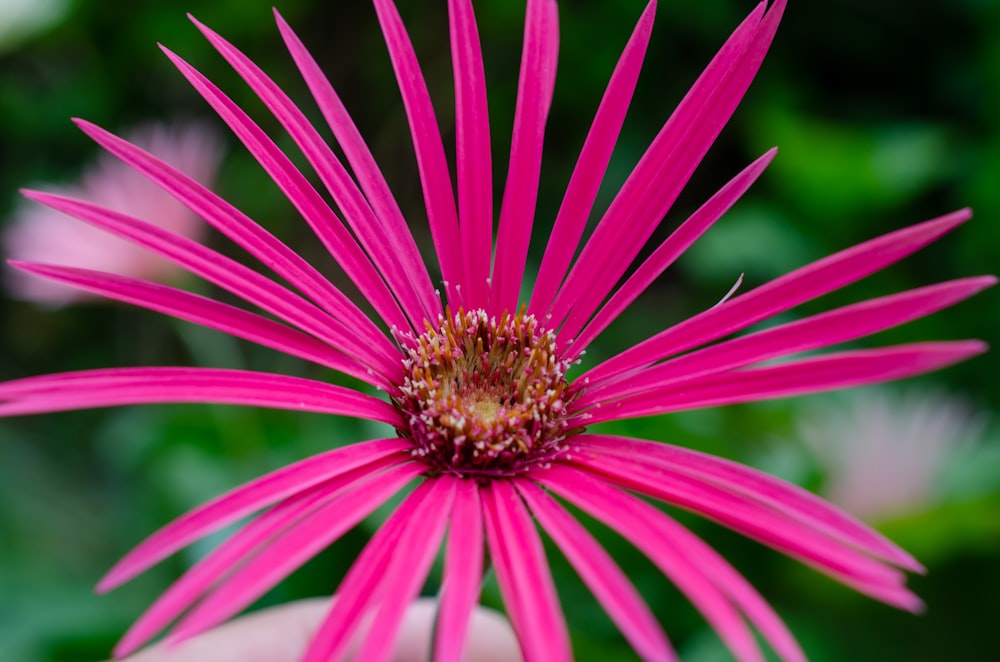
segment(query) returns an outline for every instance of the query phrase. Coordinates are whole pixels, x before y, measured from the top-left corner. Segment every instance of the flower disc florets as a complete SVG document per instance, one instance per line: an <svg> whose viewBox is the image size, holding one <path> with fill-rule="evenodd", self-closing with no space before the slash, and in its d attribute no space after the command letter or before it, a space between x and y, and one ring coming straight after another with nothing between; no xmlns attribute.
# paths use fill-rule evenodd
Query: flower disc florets
<svg viewBox="0 0 1000 662"><path fill-rule="evenodd" d="M540 330L538 320L532 315L504 313L498 320L480 309L441 316L436 326L427 321L425 334L403 338L406 375L395 403L403 413L408 427L399 431L414 442L414 455L428 464L432 472L487 478L514 474L545 463L565 450L567 393L565 374L570 362L558 359L554 332Z"/></svg>

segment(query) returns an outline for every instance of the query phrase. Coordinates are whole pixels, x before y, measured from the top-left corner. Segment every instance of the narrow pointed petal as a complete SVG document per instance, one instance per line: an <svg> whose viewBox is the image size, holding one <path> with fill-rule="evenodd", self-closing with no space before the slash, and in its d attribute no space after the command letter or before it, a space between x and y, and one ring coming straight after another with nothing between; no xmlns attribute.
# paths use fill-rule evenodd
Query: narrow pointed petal
<svg viewBox="0 0 1000 662"><path fill-rule="evenodd" d="M433 480L419 511L411 518L396 547L397 553L391 558L389 566L382 578L383 586L383 599L358 655L358 659L374 662L388 662L394 652L406 608L414 601L424 583L442 540L458 483L467 481L449 476L442 476Z"/></svg>
<svg viewBox="0 0 1000 662"><path fill-rule="evenodd" d="M406 236L400 236L395 226L383 225L343 165L302 112L273 80L228 41L189 15L190 19L267 106L300 148L341 210L344 218L409 318L417 328L423 319L436 317L437 307L425 308L435 296L426 268L415 252L416 248L408 229L404 230Z"/></svg>
<svg viewBox="0 0 1000 662"><path fill-rule="evenodd" d="M593 368L580 378L593 383L721 338L861 279L911 254L942 236L970 218L971 213L966 209L882 236L814 262L681 322Z"/></svg>
<svg viewBox="0 0 1000 662"><path fill-rule="evenodd" d="M574 256L595 201L632 98L651 33L657 0L651 0L639 20L616 66L599 106L568 185L543 256L528 310L540 318L544 318Z"/></svg>
<svg viewBox="0 0 1000 662"><path fill-rule="evenodd" d="M613 295L588 324L575 310L570 316L560 333L574 340L568 348L570 357L576 357L641 294L682 254L726 213L752 185L774 157L777 150L772 149L760 157L736 176L677 228L643 263Z"/></svg>
<svg viewBox="0 0 1000 662"><path fill-rule="evenodd" d="M386 595L392 588L383 581L385 574L397 552L401 549L404 557L407 551L399 545L402 537L415 521L427 516L426 509L434 504L428 497L435 481L423 481L405 498L373 535L353 564L336 591L336 598L331 609L313 636L303 662L323 662L340 659L355 633L365 620L374 615L375 610Z"/></svg>
<svg viewBox="0 0 1000 662"><path fill-rule="evenodd" d="M216 86L188 63L168 49L161 46L162 51L226 123L277 185L310 226L329 252L343 269L388 326L406 329L409 324L399 306L368 257L351 234L318 193L288 158L252 119Z"/></svg>
<svg viewBox="0 0 1000 662"><path fill-rule="evenodd" d="M441 305L430 280L426 265L421 257L409 227L374 158L353 121L332 86L311 55L275 8L275 19L287 47L348 161L366 198L381 221L396 238L404 244L400 257L405 273L415 274L419 281L417 291L422 296L425 309L429 312L428 319L434 319L441 311Z"/></svg>
<svg viewBox="0 0 1000 662"><path fill-rule="evenodd" d="M760 631L783 660L805 661L805 656L795 639L780 618L754 588L717 553L697 537L676 523L673 523L663 531L681 548L683 554L689 559L699 561L701 569L729 598ZM654 496L660 497L654 486L653 491L641 490ZM639 484L645 486L650 484L645 482ZM657 512L649 508L648 512ZM870 580L864 583L872 584ZM672 499L667 502L673 503Z"/></svg>
<svg viewBox="0 0 1000 662"><path fill-rule="evenodd" d="M455 286L466 281L462 263L455 198L440 131L424 79L420 71L412 45L394 4L389 0L373 0L383 31L410 125L428 216L432 237L448 293L449 302L461 301L454 291Z"/></svg>
<svg viewBox="0 0 1000 662"><path fill-rule="evenodd" d="M479 489L473 481L463 480L458 483L450 520L440 602L435 633L434 662L453 662L462 660L469 629L470 619L480 594L483 572L483 525Z"/></svg>
<svg viewBox="0 0 1000 662"><path fill-rule="evenodd" d="M640 657L645 660L677 660L676 655L655 617L626 575L599 543L565 510L536 485L529 481L517 481L515 485L541 526L557 544Z"/></svg>
<svg viewBox="0 0 1000 662"><path fill-rule="evenodd" d="M577 403L580 408L599 402L605 403L616 399L693 381L703 377L787 356L848 342L925 316L963 300L996 283L996 277L986 276L951 281L865 301L701 349L620 379L593 386Z"/></svg>
<svg viewBox="0 0 1000 662"><path fill-rule="evenodd" d="M558 49L558 16L556 0L528 0L525 33L513 130L511 153L499 222L495 265L491 286L491 312L496 314L517 309L537 200L545 126L554 90Z"/></svg>
<svg viewBox="0 0 1000 662"><path fill-rule="evenodd" d="M76 287L90 292L152 310L226 333L344 373L385 390L392 388L392 383L352 360L341 352L312 337L269 319L211 299L159 284L91 270L9 261L10 265L20 270Z"/></svg>
<svg viewBox="0 0 1000 662"><path fill-rule="evenodd" d="M459 223L466 278L462 284L464 289L461 293L463 300L475 305L488 300L492 253L493 211L492 160L486 85L480 41L471 0L450 0L449 5L449 19L452 56L455 72L456 153Z"/></svg>
<svg viewBox="0 0 1000 662"><path fill-rule="evenodd" d="M905 584L906 577L904 573L803 525L743 495L725 491L710 483L659 467L648 466L631 458L625 459L609 454L595 454L588 457L575 457L573 464L597 474L627 488L656 498L699 514L801 561L839 581L851 582L859 590L878 599L888 590L895 591Z"/></svg>
<svg viewBox="0 0 1000 662"><path fill-rule="evenodd" d="M220 287L356 358L386 375L399 374L398 357L395 361L373 354L372 347L378 347L386 341L382 333L366 334L360 329L350 329L292 292L258 273L194 241L168 232L152 224L80 200L34 191L24 191L27 197L154 251L179 265L186 270Z"/></svg>
<svg viewBox="0 0 1000 662"><path fill-rule="evenodd" d="M262 476L204 504L173 521L142 542L113 567L98 585L98 592L105 592L122 584L189 544L258 510L360 467L375 463L387 457L397 457L401 463L409 459L406 453L413 446L406 440L395 438L358 443L311 457Z"/></svg>
<svg viewBox="0 0 1000 662"><path fill-rule="evenodd" d="M553 325L560 324L574 307L585 320L590 316L628 267L661 221L732 114L752 81L774 36L785 4L779 0L764 14L764 2L741 24L695 83L642 158L594 231L553 304Z"/></svg>
<svg viewBox="0 0 1000 662"><path fill-rule="evenodd" d="M783 660L805 661L805 657L797 642L780 618L754 588L717 553L697 537L665 516L656 520L653 526L662 528L661 533L670 537L684 557L696 563L705 574L760 631ZM644 503L639 507L649 515L658 512ZM630 501L641 503L633 497L620 493L623 503ZM585 483L593 479L588 478Z"/></svg>
<svg viewBox="0 0 1000 662"><path fill-rule="evenodd" d="M168 637L168 641L178 642L204 631L226 620L248 606L272 587L360 522L422 472L423 468L414 462L392 466L376 475L369 474L368 479L329 501L285 531L281 535L226 578L225 582L203 600L183 618Z"/></svg>
<svg viewBox="0 0 1000 662"><path fill-rule="evenodd" d="M542 543L529 514L515 489L506 481L494 481L482 491L487 539L504 602L526 659L556 662L573 660L567 627L561 610L553 581L546 562Z"/></svg>
<svg viewBox="0 0 1000 662"><path fill-rule="evenodd" d="M579 471L553 465L551 469L533 472L528 476L621 534L654 562L702 613L737 659L746 662L763 662L764 658L751 632L730 600L729 585L718 586L719 576L709 574L713 559L702 553L692 554L687 541L692 535L665 514L649 505Z"/></svg>
<svg viewBox="0 0 1000 662"><path fill-rule="evenodd" d="M574 452L596 452L625 459L641 457L645 462L710 482L728 491L748 496L798 522L848 544L874 557L879 558L911 571L923 572L924 568L909 554L877 532L813 493L752 468L729 460L678 446L623 437L588 434L575 437Z"/></svg>
<svg viewBox="0 0 1000 662"><path fill-rule="evenodd" d="M334 317L349 323L353 328L360 329L374 338L379 335L377 328L360 309L302 257L219 196L186 175L141 149L91 123L77 119L73 120L83 132L105 149L157 184L222 233L294 286ZM385 345L389 342L383 338L381 344Z"/></svg>
<svg viewBox="0 0 1000 662"><path fill-rule="evenodd" d="M0 383L0 417L125 405L161 403L195 403L228 404L340 415L371 419L397 425L401 423L398 411L388 403L350 389L313 380L276 374L242 370L199 368L145 367L137 368L99 369L32 377Z"/></svg>
<svg viewBox="0 0 1000 662"><path fill-rule="evenodd" d="M668 389L664 392L647 393L603 407L592 409L582 415L588 424L606 421L660 414L676 411L802 395L896 380L940 369L986 351L986 345L978 340L931 343L917 343L878 349L841 352L764 367L717 374L684 383L683 390Z"/></svg>
<svg viewBox="0 0 1000 662"><path fill-rule="evenodd" d="M257 517L192 567L160 596L132 626L115 648L115 657L129 655L157 634L217 584L220 577L224 577L253 553L266 545L285 530L300 521L315 509L389 466L400 463L398 458L386 457L361 467L344 473L289 497L267 512Z"/></svg>

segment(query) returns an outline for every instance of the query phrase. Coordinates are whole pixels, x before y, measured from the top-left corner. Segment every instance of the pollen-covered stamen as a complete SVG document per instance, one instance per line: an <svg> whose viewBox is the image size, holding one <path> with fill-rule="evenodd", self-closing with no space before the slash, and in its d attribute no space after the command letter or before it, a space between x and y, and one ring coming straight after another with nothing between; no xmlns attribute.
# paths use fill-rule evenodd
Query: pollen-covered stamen
<svg viewBox="0 0 1000 662"><path fill-rule="evenodd" d="M399 432L414 441L414 455L427 463L434 472L483 477L509 475L547 462L565 449L567 392L565 374L570 362L557 358L554 332L541 330L536 317L522 313L492 317L483 310L448 312L435 325L425 321L426 331L420 335L400 338L408 358L403 362L408 372L396 401L408 425Z"/></svg>

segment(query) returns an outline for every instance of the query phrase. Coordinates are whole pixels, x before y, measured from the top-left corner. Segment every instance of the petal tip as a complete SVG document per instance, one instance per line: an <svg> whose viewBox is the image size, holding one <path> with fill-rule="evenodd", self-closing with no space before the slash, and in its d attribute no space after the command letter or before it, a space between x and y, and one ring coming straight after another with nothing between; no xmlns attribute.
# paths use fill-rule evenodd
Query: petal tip
<svg viewBox="0 0 1000 662"><path fill-rule="evenodd" d="M973 211L971 207L964 207L942 217L941 220L947 220L957 225L971 219L973 215Z"/></svg>
<svg viewBox="0 0 1000 662"><path fill-rule="evenodd" d="M981 354L987 352L989 349L989 345L987 342L980 340L971 340L960 343L960 350L970 356Z"/></svg>
<svg viewBox="0 0 1000 662"><path fill-rule="evenodd" d="M104 577L95 585L94 590L95 594L99 595L103 595L108 593L119 586L120 582L116 581L113 576L109 574Z"/></svg>
<svg viewBox="0 0 1000 662"><path fill-rule="evenodd" d="M998 280L997 276L991 275L982 275L965 279L966 282L971 294L975 294L991 287L997 284Z"/></svg>
<svg viewBox="0 0 1000 662"><path fill-rule="evenodd" d="M288 22L277 8L278 7L273 7L273 15L280 32L284 35L287 33L292 32L292 29Z"/></svg>

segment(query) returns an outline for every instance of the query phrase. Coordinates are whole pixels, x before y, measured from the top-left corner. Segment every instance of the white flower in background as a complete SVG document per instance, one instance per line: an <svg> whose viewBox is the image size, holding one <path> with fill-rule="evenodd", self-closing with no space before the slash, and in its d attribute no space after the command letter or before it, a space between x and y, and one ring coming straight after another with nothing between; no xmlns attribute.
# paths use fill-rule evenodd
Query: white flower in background
<svg viewBox="0 0 1000 662"><path fill-rule="evenodd" d="M160 282L168 281L178 272L175 265L148 250L45 206L30 202L23 202L2 237L6 254L11 259L93 269ZM111 155L102 153L94 163L85 169L78 183L61 187L42 187L51 191L85 200L147 221L175 233L197 240L204 235L208 227L202 220L168 193ZM206 126L198 123L154 124L142 125L127 135L130 140L201 183L212 185L222 156L220 138ZM10 269L7 274L7 290L14 297L50 306L59 306L86 299L104 300L100 297L52 281Z"/></svg>
<svg viewBox="0 0 1000 662"><path fill-rule="evenodd" d="M985 425L985 417L976 413L968 404L944 392L927 390L895 390L887 388L865 388L838 397L824 398L822 403L806 410L798 426L798 434L818 459L825 477L823 493L829 500L862 519L870 522L885 521L925 510L942 499L947 472L954 463L980 439Z"/></svg>
<svg viewBox="0 0 1000 662"><path fill-rule="evenodd" d="M6 50L21 41L53 25L64 17L69 7L69 0L0 0L0 51Z"/></svg>

